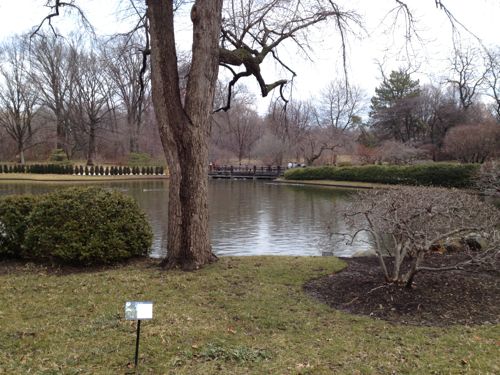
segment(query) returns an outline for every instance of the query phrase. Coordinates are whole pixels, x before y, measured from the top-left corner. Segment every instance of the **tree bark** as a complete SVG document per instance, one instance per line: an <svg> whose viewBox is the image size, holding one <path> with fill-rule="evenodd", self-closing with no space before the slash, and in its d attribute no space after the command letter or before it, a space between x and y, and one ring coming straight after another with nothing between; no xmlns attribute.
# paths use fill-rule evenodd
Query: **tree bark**
<svg viewBox="0 0 500 375"><path fill-rule="evenodd" d="M175 45L172 2L161 0L146 0L150 25L153 102L170 176L169 191L169 208L167 256L161 264L168 268L196 269L217 259L211 250L208 223L208 182L207 178L208 166L208 145L209 125L218 71L218 41L221 25L222 0L196 1L192 9L191 16L193 24L193 41L192 62L185 96L184 105L181 97Z"/></svg>
<svg viewBox="0 0 500 375"><path fill-rule="evenodd" d="M20 159L20 164L24 165L25 164L24 149L24 145L22 140L18 140L18 151Z"/></svg>
<svg viewBox="0 0 500 375"><path fill-rule="evenodd" d="M66 151L66 135L65 131L64 122L61 118L62 117L60 113L56 113L56 149L61 149L65 151Z"/></svg>
<svg viewBox="0 0 500 375"><path fill-rule="evenodd" d="M90 124L89 133L88 143L87 158L87 163L85 163L89 166L93 166L94 164L95 156L96 152L95 131L96 125L94 124Z"/></svg>

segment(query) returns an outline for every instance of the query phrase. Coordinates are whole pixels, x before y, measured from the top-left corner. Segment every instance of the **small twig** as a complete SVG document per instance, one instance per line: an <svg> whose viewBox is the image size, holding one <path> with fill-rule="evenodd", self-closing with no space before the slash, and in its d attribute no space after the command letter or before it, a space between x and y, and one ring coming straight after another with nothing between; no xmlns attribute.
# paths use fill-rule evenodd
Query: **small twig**
<svg viewBox="0 0 500 375"><path fill-rule="evenodd" d="M343 306L348 306L355 302L355 301L359 299L359 297L356 297L349 302L344 304Z"/></svg>
<svg viewBox="0 0 500 375"><path fill-rule="evenodd" d="M372 289L365 294L370 294L376 290L389 286L391 284L385 284L380 286L379 286Z"/></svg>

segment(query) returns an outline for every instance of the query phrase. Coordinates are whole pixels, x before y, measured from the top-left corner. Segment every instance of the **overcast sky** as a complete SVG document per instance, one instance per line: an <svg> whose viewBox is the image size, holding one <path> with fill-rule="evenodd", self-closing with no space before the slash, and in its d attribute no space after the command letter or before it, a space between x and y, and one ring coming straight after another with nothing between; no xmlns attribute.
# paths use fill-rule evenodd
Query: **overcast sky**
<svg viewBox="0 0 500 375"><path fill-rule="evenodd" d="M383 17L396 5L395 0L341 0L346 6L359 12L364 20L366 34L350 38L349 47L349 75L350 81L364 88L369 96L373 95L374 89L380 82L378 63L382 63L386 72L408 64L403 39L387 32L390 22ZM442 79L447 72L447 62L452 46L450 25L445 15L434 7L434 0L407 0L408 5L414 10L414 14L418 21L417 27L422 38L421 42L417 41L413 45L418 56L416 60L411 55L412 63L418 70L415 76L425 83L431 79L435 81ZM302 99L307 99L317 95L327 82L338 77L342 68L339 50L339 44L335 34L327 25L311 33L310 37L314 48L311 61L297 55L297 51L291 49L282 54L298 74L295 82L293 95ZM476 35L488 46L500 45L500 0L443 0L457 19ZM38 24L49 11L44 6L47 0L0 0L0 40L10 35L29 31L33 26ZM120 0L77 0L98 33L107 35L126 30L129 25L123 21L123 13L118 12ZM189 22L182 21L185 15L181 14L177 26L179 32L177 39L180 48L189 49L190 41ZM75 22L75 17L61 17L53 23L62 30L69 30ZM269 82L280 78L269 64L264 74ZM465 44L475 42L463 32ZM269 100L259 101L259 109L266 107ZM248 79L246 83L252 88L257 86Z"/></svg>

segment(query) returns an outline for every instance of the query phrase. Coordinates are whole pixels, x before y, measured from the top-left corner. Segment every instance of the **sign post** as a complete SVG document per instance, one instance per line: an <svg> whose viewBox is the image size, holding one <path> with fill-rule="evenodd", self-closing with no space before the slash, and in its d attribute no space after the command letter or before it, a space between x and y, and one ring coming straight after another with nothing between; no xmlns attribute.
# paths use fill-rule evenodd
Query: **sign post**
<svg viewBox="0 0 500 375"><path fill-rule="evenodd" d="M140 332L141 320L151 320L153 315L153 302L149 301L130 301L125 303L125 320L136 320L137 322L136 346L135 351L135 358L134 363L136 369L138 366L139 348L140 336Z"/></svg>

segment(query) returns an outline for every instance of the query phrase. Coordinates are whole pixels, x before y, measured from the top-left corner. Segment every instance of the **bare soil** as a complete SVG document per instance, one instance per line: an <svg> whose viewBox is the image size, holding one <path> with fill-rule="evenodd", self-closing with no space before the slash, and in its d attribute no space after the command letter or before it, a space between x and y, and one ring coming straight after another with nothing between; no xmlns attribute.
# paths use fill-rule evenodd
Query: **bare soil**
<svg viewBox="0 0 500 375"><path fill-rule="evenodd" d="M498 272L482 270L469 271L459 270L440 272L422 272L417 275L412 290L400 285L386 283L376 257L344 258L349 265L341 272L309 281L304 287L306 292L336 309L355 314L370 316L392 322L404 324L432 326L494 324L498 324L500 320L500 277ZM459 258L458 254L433 254L425 261L430 265L437 266L454 264Z"/></svg>

